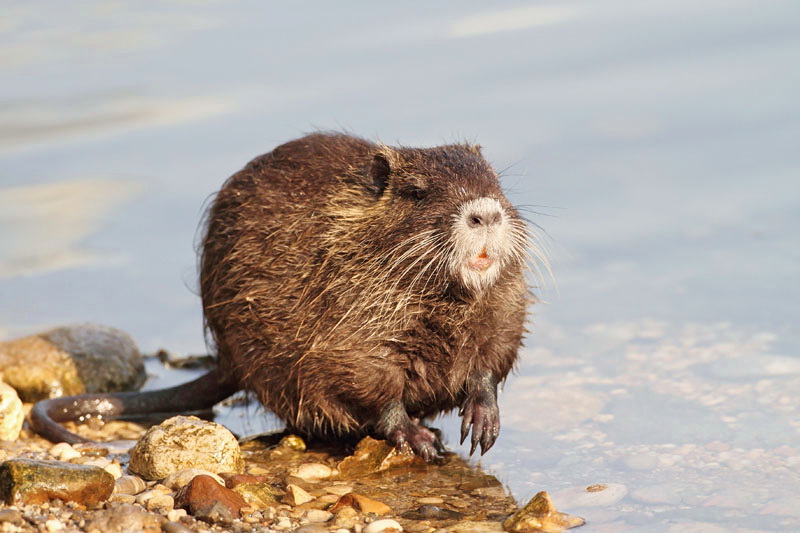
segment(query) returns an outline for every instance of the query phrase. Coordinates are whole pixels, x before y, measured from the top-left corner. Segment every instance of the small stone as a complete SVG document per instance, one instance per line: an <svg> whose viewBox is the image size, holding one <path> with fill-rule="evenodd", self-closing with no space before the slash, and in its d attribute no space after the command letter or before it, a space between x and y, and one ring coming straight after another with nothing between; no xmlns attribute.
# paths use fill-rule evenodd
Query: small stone
<svg viewBox="0 0 800 533"><path fill-rule="evenodd" d="M122 468L120 464L116 462L112 462L109 464L102 468L107 472L112 475L115 480L122 477Z"/></svg>
<svg viewBox="0 0 800 533"><path fill-rule="evenodd" d="M175 472L188 468L200 468L215 472L229 471L234 472L242 472L244 464L237 440L230 431L218 424L202 420L193 416L176 416L148 429L143 438L131 449L129 470L151 480L162 479Z"/></svg>
<svg viewBox="0 0 800 533"><path fill-rule="evenodd" d="M439 497L422 497L424 498L419 498L418 497L417 502L421 504L426 504L439 505L444 503L443 499Z"/></svg>
<svg viewBox="0 0 800 533"><path fill-rule="evenodd" d="M45 521L45 527L48 532L53 532L62 531L65 527L61 521L57 519L49 519Z"/></svg>
<svg viewBox="0 0 800 533"><path fill-rule="evenodd" d="M115 481L114 490L114 494L124 494L135 495L140 493L145 490L146 486L144 480L137 476L126 475L120 477Z"/></svg>
<svg viewBox="0 0 800 533"><path fill-rule="evenodd" d="M136 496L128 494L112 494L109 498L109 502L122 503L128 503L132 504L136 502Z"/></svg>
<svg viewBox="0 0 800 533"><path fill-rule="evenodd" d="M627 495L628 491L627 486L616 483L605 483L603 484L597 484L586 487L573 487L561 490L553 494L552 499L558 503L560 507L564 508L599 507L612 505L618 502Z"/></svg>
<svg viewBox="0 0 800 533"><path fill-rule="evenodd" d="M0 523L9 523L18 526L24 525L25 521L21 513L14 509L2 509L0 512Z"/></svg>
<svg viewBox="0 0 800 533"><path fill-rule="evenodd" d="M383 519L374 521L366 526L363 530L363 533L393 533L402 532L403 530L402 526L397 521L390 519Z"/></svg>
<svg viewBox="0 0 800 533"><path fill-rule="evenodd" d="M289 471L291 475L298 477L306 481L315 482L330 478L332 474L332 469L326 465L319 463L305 463Z"/></svg>
<svg viewBox="0 0 800 533"><path fill-rule="evenodd" d="M287 435L282 438L279 443L278 447L291 449L297 451L303 452L306 451L306 444L302 438L298 436L294 435Z"/></svg>
<svg viewBox="0 0 800 533"><path fill-rule="evenodd" d="M170 521L177 522L183 517L188 515L185 509L173 509L167 512L167 519Z"/></svg>
<svg viewBox="0 0 800 533"><path fill-rule="evenodd" d="M348 529L353 528L360 514L353 507L347 506L341 508L335 512L334 521L335 526L346 528Z"/></svg>
<svg viewBox="0 0 800 533"><path fill-rule="evenodd" d="M447 528L447 533L501 533L505 531L501 522L491 521L467 521L463 522L458 522ZM542 531L540 530L531 530L534 531Z"/></svg>
<svg viewBox="0 0 800 533"><path fill-rule="evenodd" d="M0 381L0 440L9 441L14 441L18 439L24 419L23 406L16 390L4 382Z"/></svg>
<svg viewBox="0 0 800 533"><path fill-rule="evenodd" d="M108 499L114 488L114 478L101 468L53 461L38 461L27 459L13 459L0 464L0 498L8 504L40 504L56 498L65 501L72 501L88 506L95 505Z"/></svg>
<svg viewBox="0 0 800 533"><path fill-rule="evenodd" d="M377 515L385 514L393 510L389 506L381 502L371 499L359 494L354 493L350 493L340 497L338 501L330 508L330 512L335 512L342 507L349 506L354 508L363 513L373 513Z"/></svg>
<svg viewBox="0 0 800 533"><path fill-rule="evenodd" d="M192 513L196 519L212 524L217 524L228 525L232 523L235 517L235 513L231 509L221 502L217 501L212 503L209 505L198 509ZM241 516L239 511L238 515Z"/></svg>
<svg viewBox="0 0 800 533"><path fill-rule="evenodd" d="M294 529L292 533L329 533L328 528L320 524L311 523L300 526L296 529Z"/></svg>
<svg viewBox="0 0 800 533"><path fill-rule="evenodd" d="M462 519L466 518L464 514L450 509L443 508L430 504L426 504L421 506L416 510L403 513L402 517L414 520L439 520Z"/></svg>
<svg viewBox="0 0 800 533"><path fill-rule="evenodd" d="M205 475L214 479L221 485L225 486L226 484L222 477L207 470L196 468L188 468L173 473L166 477L163 483L165 486L173 490L177 490L186 485L195 477L198 475Z"/></svg>
<svg viewBox="0 0 800 533"><path fill-rule="evenodd" d="M557 533L565 529L569 529L583 525L585 522L582 518L573 516L557 511L546 491L542 491L536 494L528 504L503 522L503 527L509 532L542 531L546 533Z"/></svg>
<svg viewBox="0 0 800 533"><path fill-rule="evenodd" d="M315 499L309 493L297 485L289 484L285 495L283 499L284 502L290 505L295 506L301 505Z"/></svg>
<svg viewBox="0 0 800 533"><path fill-rule="evenodd" d="M306 511L305 516L306 519L313 523L322 523L330 521L334 515L331 512L323 510L316 509L313 509Z"/></svg>
<svg viewBox="0 0 800 533"><path fill-rule="evenodd" d="M248 505L241 495L221 485L215 480L209 476L202 475L194 477L189 484L180 489L175 497L175 506L186 510L194 516L200 519L209 518L212 522L220 521L213 517L218 516L222 521L227 520L227 515L238 519L241 515L241 509ZM218 503L227 509L227 514L211 507Z"/></svg>
<svg viewBox="0 0 800 533"><path fill-rule="evenodd" d="M269 477L261 475L242 474L226 473L220 473L219 475L224 481L224 485L228 488L233 489L238 485L244 483L266 483L270 481Z"/></svg>
<svg viewBox="0 0 800 533"><path fill-rule="evenodd" d="M291 520L287 517L279 517L274 527L278 529L287 530L285 529L290 529L292 526Z"/></svg>
<svg viewBox="0 0 800 533"><path fill-rule="evenodd" d="M326 486L324 490L330 494L334 494L338 496L342 496L351 492L353 488L352 485L339 485L335 484L327 487Z"/></svg>
<svg viewBox="0 0 800 533"><path fill-rule="evenodd" d="M266 483L240 483L231 490L241 495L248 504L255 509L265 509L278 504L277 500L270 486Z"/></svg>
<svg viewBox="0 0 800 533"><path fill-rule="evenodd" d="M147 500L146 504L146 508L151 511L155 511L168 512L172 510L174 506L174 501L173 497L167 494L158 494Z"/></svg>
<svg viewBox="0 0 800 533"><path fill-rule="evenodd" d="M377 440L370 437L365 437L358 444L352 455L344 459L338 464L338 468L342 475L351 478L364 476L376 472L385 470L397 466L408 465L412 463L424 464L424 460L415 455L411 450L399 450L386 442Z"/></svg>
<svg viewBox="0 0 800 533"><path fill-rule="evenodd" d="M176 520L170 520L162 525L162 533L194 533L194 530L180 523Z"/></svg>
<svg viewBox="0 0 800 533"><path fill-rule="evenodd" d="M108 504L106 509L95 512L87 522L85 530L89 532L116 533L140 532L149 533L157 533L161 531L160 523L161 519L156 515L147 512L136 506L124 503L122 504Z"/></svg>

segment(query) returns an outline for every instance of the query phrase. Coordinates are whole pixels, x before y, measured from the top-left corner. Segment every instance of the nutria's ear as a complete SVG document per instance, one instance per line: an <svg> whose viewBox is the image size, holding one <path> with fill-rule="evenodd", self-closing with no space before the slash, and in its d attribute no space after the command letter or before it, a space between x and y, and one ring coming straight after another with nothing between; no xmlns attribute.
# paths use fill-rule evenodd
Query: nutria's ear
<svg viewBox="0 0 800 533"><path fill-rule="evenodd" d="M369 171L369 175L373 188L376 192L376 196L381 196L385 190L391 171L391 166L389 161L384 153L378 152L380 153L375 154L371 163Z"/></svg>

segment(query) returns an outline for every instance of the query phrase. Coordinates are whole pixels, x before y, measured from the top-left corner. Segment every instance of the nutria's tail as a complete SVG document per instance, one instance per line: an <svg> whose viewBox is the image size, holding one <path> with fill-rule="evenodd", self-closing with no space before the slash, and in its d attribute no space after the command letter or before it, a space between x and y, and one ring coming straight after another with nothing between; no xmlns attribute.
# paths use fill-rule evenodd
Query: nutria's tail
<svg viewBox="0 0 800 533"><path fill-rule="evenodd" d="M172 388L143 392L130 392L76 395L44 400L37 403L30 412L30 425L35 432L53 442L66 442L71 444L92 441L68 431L57 422L76 421L88 415L116 418L134 415L167 414L208 409L239 390L237 386L221 378L221 372L216 369L192 381Z"/></svg>

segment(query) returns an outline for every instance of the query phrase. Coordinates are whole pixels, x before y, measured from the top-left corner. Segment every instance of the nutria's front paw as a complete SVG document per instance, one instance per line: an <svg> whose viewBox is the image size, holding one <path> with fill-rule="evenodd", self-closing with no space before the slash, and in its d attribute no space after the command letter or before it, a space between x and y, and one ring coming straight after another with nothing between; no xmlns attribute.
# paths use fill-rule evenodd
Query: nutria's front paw
<svg viewBox="0 0 800 533"><path fill-rule="evenodd" d="M500 424L499 408L496 399L483 395L468 397L459 413L463 417L461 428L461 443L463 444L472 426L472 431L470 455L474 454L479 442L481 447L481 455L485 454L494 444L499 434Z"/></svg>
<svg viewBox="0 0 800 533"><path fill-rule="evenodd" d="M395 429L389 433L388 440L394 445L400 447L406 442L415 453L424 459L427 463L442 462L445 449L438 436L428 428L412 422L411 423Z"/></svg>

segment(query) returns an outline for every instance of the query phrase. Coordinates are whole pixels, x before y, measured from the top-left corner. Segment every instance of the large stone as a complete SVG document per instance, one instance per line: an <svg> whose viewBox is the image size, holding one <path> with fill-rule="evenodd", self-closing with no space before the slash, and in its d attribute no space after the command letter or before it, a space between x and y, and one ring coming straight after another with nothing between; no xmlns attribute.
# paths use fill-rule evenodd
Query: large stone
<svg viewBox="0 0 800 533"><path fill-rule="evenodd" d="M0 382L0 440L12 441L16 440L19 436L24 419L22 404L15 389L5 383Z"/></svg>
<svg viewBox="0 0 800 533"><path fill-rule="evenodd" d="M181 470L189 468L197 468L207 470L213 473L226 472L242 472L244 465L238 442L231 432L219 424L202 420L193 416L176 416L150 428L131 450L129 470L149 480L159 480Z"/></svg>
<svg viewBox="0 0 800 533"><path fill-rule="evenodd" d="M0 498L9 505L24 504L39 504L55 499L74 502L89 506L97 504L108 499L114 488L114 477L100 467L50 461L39 461L27 459L12 459L0 464Z"/></svg>
<svg viewBox="0 0 800 533"><path fill-rule="evenodd" d="M424 464L424 460L415 455L410 449L398 449L382 440L377 440L370 437L365 437L358 444L352 455L345 458L338 465L338 469L343 476L350 478L365 476L375 472L386 470L398 466L405 466L415 462Z"/></svg>
<svg viewBox="0 0 800 533"><path fill-rule="evenodd" d="M4 381L17 390L23 401L30 402L66 395L100 392L112 392L139 388L146 378L143 358L131 337L122 330L93 324L83 324L56 328L36 335L0 342L0 372Z"/></svg>

